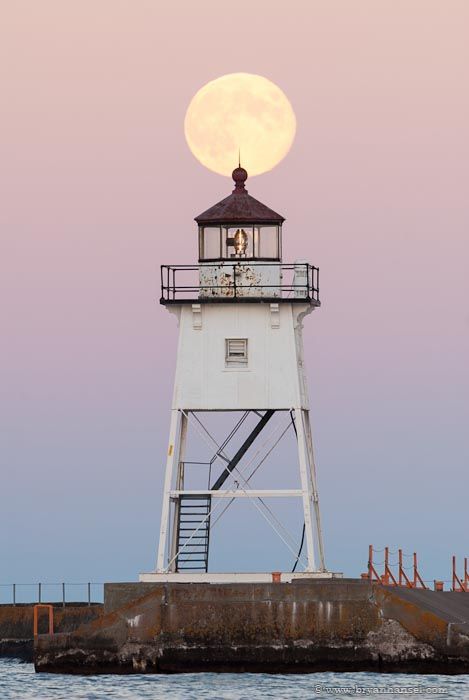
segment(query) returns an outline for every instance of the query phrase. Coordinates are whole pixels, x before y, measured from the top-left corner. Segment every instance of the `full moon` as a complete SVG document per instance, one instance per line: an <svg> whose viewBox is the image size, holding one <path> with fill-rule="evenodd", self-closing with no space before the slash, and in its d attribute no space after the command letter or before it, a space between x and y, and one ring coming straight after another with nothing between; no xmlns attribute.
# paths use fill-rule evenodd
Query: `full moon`
<svg viewBox="0 0 469 700"><path fill-rule="evenodd" d="M186 112L184 127L186 140L193 155L207 168L221 175L229 175L238 164L238 153L240 153L241 164L251 176L271 170L286 156L293 142L296 130L296 119L292 106L283 91L274 83L262 76L248 73L234 73L222 76L204 85L193 97Z"/></svg>

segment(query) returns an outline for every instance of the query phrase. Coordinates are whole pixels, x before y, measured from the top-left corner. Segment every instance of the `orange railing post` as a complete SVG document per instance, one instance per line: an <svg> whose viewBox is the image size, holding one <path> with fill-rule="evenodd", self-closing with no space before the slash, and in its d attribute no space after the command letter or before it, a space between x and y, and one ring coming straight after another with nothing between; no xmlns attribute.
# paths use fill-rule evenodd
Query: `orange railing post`
<svg viewBox="0 0 469 700"><path fill-rule="evenodd" d="M386 585L390 584L389 583L389 563L388 565L389 559L389 547L386 546L385 548L384 569L384 573L382 579L382 583Z"/></svg>
<svg viewBox="0 0 469 700"><path fill-rule="evenodd" d="M417 556L416 552L415 554L414 552L414 580L413 587L417 588L418 586L418 582L420 582L422 588L425 589L428 587L425 584L418 571Z"/></svg>
<svg viewBox="0 0 469 700"><path fill-rule="evenodd" d="M374 566L373 561L373 546L369 544L368 572L368 576L370 583L373 579L373 575L374 576L376 580L380 582L381 578L378 574Z"/></svg>
<svg viewBox="0 0 469 700"><path fill-rule="evenodd" d="M464 587L466 592L469 592L469 577L468 566L467 562L468 560L466 556L464 559Z"/></svg>
<svg viewBox="0 0 469 700"><path fill-rule="evenodd" d="M467 560L465 560L465 578L463 584L458 576L456 570L456 557L454 554L452 557L452 590L455 592L466 592L466 578Z"/></svg>
<svg viewBox="0 0 469 700"><path fill-rule="evenodd" d="M50 635L54 634L54 625L53 610L53 606L49 604L35 604L33 611L33 636L36 637L38 636L38 613L40 608L44 608L48 610L48 634Z"/></svg>
<svg viewBox="0 0 469 700"><path fill-rule="evenodd" d="M398 584L390 568L389 563L389 547L385 547L385 566L383 580L384 585L390 585L389 579L391 579L393 584L397 586Z"/></svg>
<svg viewBox="0 0 469 700"><path fill-rule="evenodd" d="M399 549L399 585L404 585L404 580L406 587L410 588L414 588L412 581L410 581L407 575L404 570L403 561L403 556L402 549Z"/></svg>

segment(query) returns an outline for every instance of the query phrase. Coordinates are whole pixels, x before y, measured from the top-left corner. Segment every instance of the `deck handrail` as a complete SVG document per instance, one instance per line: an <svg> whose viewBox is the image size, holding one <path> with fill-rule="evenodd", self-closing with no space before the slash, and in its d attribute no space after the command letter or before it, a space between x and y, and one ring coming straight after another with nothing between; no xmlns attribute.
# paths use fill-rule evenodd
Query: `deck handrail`
<svg viewBox="0 0 469 700"><path fill-rule="evenodd" d="M180 303L194 303L242 301L305 302L319 306L319 269L307 262L283 263L276 261L268 262L242 259L234 261L204 262L197 264L161 265L161 293L160 304ZM240 274L247 269L270 268L279 268L279 281L257 280L246 283L239 279ZM202 282L198 276L203 267L209 269L214 267L227 272L231 281L223 284L207 279ZM181 284L181 276L187 277L187 273L194 273L197 277L192 284L185 279ZM291 273L291 281L284 281L284 273ZM301 274L303 279L298 284L296 274ZM271 290L271 295L267 292Z"/></svg>

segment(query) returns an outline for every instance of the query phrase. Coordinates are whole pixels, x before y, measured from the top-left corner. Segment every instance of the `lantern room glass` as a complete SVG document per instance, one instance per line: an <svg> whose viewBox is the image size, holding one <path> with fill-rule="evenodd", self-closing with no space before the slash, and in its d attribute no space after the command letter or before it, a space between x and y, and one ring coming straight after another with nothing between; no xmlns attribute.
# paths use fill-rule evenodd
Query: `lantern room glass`
<svg viewBox="0 0 469 700"><path fill-rule="evenodd" d="M281 261L281 225L236 224L236 225L203 226L199 227L199 261L230 260L272 260Z"/></svg>

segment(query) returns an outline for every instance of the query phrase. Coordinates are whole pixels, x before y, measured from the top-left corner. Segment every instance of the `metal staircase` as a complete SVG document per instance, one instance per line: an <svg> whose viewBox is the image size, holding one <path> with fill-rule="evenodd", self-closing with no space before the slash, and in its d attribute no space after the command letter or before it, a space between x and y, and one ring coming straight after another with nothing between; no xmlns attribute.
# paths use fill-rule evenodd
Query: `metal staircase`
<svg viewBox="0 0 469 700"><path fill-rule="evenodd" d="M210 521L211 495L180 495L179 500L179 511L177 541L177 547L178 555L176 559L176 572L190 570L207 572L208 568Z"/></svg>

